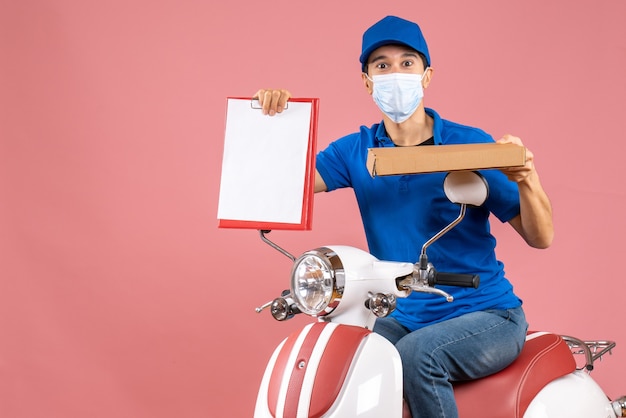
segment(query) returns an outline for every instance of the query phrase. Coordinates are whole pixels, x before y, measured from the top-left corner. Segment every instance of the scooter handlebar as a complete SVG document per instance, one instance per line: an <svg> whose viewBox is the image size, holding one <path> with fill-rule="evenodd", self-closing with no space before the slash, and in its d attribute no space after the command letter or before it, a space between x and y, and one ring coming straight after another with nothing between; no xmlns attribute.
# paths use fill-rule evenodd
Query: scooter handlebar
<svg viewBox="0 0 626 418"><path fill-rule="evenodd" d="M479 275L466 274L450 273L441 272L437 272L432 276L428 280L430 286L441 285L464 287L478 288L480 281Z"/></svg>

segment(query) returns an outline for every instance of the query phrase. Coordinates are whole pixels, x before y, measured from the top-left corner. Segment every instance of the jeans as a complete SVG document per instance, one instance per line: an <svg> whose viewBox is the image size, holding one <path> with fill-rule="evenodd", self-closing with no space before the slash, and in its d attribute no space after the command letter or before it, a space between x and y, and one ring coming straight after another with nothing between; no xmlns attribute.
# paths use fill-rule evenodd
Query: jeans
<svg viewBox="0 0 626 418"><path fill-rule="evenodd" d="M497 372L508 366L520 353L524 343L528 326L522 307L512 309L479 311L428 326L411 332L391 317L377 319L373 330L392 342L399 351L403 366L404 396L414 418L458 417L458 413L451 382L477 379Z"/></svg>

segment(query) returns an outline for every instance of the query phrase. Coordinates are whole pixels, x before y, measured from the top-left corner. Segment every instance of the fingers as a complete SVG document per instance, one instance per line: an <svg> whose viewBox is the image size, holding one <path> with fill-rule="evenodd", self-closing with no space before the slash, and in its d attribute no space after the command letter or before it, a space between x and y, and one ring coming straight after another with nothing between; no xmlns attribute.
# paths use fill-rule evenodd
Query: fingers
<svg viewBox="0 0 626 418"><path fill-rule="evenodd" d="M288 90L282 89L259 89L253 97L258 99L261 106L263 114L272 116L283 111L285 109L287 102L291 96L291 94Z"/></svg>
<svg viewBox="0 0 626 418"><path fill-rule="evenodd" d="M518 182L524 181L535 170L534 163L534 154L527 148L525 148L525 154L526 158L525 165L520 167L509 167L501 170L511 181ZM506 134L496 142L500 144L512 143L524 147L524 146L520 138L509 134Z"/></svg>
<svg viewBox="0 0 626 418"><path fill-rule="evenodd" d="M523 144L520 138L509 134L505 134L504 136L497 141L495 142L502 143L514 143L518 145L523 145Z"/></svg>

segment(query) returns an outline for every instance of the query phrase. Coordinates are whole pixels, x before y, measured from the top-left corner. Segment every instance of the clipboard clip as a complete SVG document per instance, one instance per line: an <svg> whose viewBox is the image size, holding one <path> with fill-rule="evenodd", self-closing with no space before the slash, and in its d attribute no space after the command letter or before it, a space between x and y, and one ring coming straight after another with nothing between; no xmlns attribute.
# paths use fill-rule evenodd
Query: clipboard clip
<svg viewBox="0 0 626 418"><path fill-rule="evenodd" d="M258 99L256 98L252 98L250 104L251 108L254 109L262 109L262 107L260 104ZM285 105L284 110L287 110L289 105L289 103L288 101Z"/></svg>

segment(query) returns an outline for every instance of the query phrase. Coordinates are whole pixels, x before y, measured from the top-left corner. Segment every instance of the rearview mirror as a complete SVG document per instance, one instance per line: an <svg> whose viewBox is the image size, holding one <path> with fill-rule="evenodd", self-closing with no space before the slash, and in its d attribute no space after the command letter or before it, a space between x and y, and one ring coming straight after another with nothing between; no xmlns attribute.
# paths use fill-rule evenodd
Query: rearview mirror
<svg viewBox="0 0 626 418"><path fill-rule="evenodd" d="M488 184L483 176L477 172L471 171L454 171L447 174L444 180L444 191L448 199L453 203L469 205L478 207L482 205L486 200L488 196Z"/></svg>

